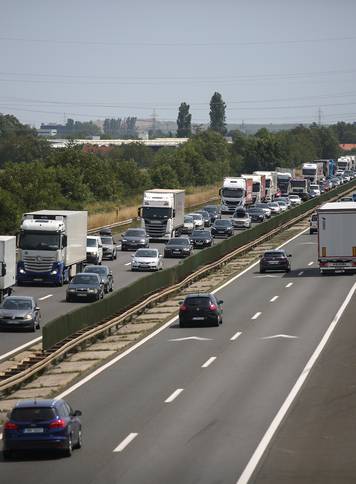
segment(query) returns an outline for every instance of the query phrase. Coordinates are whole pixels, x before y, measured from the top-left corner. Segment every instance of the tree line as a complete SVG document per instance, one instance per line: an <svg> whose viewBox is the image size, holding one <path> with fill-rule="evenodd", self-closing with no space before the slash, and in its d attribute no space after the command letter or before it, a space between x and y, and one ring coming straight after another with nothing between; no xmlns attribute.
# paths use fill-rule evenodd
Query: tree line
<svg viewBox="0 0 356 484"><path fill-rule="evenodd" d="M35 131L19 122L14 116L0 114L0 234L12 233L17 230L22 212L46 208L59 209L84 209L94 202L112 202L118 206L149 188L182 188L220 183L224 176L251 173L255 170L272 170L277 166L295 167L306 161L322 158L337 158L340 153L336 126L321 127L314 124L308 127L299 126L291 130L272 133L263 128L254 135L247 135L237 130L231 133L232 142L228 142L218 130L210 129L192 136L178 148L163 148L157 151L138 143L112 147L103 151L87 152L80 146L70 144L65 148L52 148L48 142L38 137Z"/></svg>

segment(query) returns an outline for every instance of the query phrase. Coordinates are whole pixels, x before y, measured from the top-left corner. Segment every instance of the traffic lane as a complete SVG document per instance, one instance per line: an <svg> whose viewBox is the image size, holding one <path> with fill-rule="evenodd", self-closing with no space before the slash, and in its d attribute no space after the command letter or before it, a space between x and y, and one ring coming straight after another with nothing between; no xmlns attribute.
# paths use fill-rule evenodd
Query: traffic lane
<svg viewBox="0 0 356 484"><path fill-rule="evenodd" d="M355 442L355 418L356 396L354 391L355 381L355 327L356 299L354 295L295 401L284 420L250 482L266 484L280 482L298 482L318 484L350 483L356 481Z"/></svg>
<svg viewBox="0 0 356 484"><path fill-rule="evenodd" d="M136 428L140 427L151 419L150 413L156 413L147 402L147 395L152 395L154 407L156 396L160 396L162 406L163 396L167 397L177 386L190 387L193 375L199 382L200 376L195 374L193 370L202 371L201 366L211 354L217 354L219 359L224 347L238 326L236 320L236 289L232 295L233 310L230 323L228 314L225 313L225 322L221 328L210 328L179 330L175 325L168 331L170 336L161 334L154 340L145 345L145 351L142 349L123 359L120 364L112 368L74 394L70 398L73 405L83 409L86 426L86 450L81 451L84 460L90 460L87 478L95 470L107 466L107 460L111 458L114 439L114 445ZM192 341L185 343L167 341L183 334L188 335L196 334L213 338L206 343L214 346L198 346ZM267 283L254 278L254 271L252 275L249 279L252 285L257 285L270 293L266 295L266 304L275 291L270 283L281 285L283 273ZM93 444L99 450L98 461L93 462L89 457L94 451ZM71 469L75 474L82 475L82 466L80 462ZM187 344L191 345L185 348L179 347L179 351L173 352L171 344ZM246 291L246 283L242 277L237 289ZM251 306L245 309L251 315L255 301L251 300ZM247 301L245 291L239 299ZM138 424L139 419L143 419L143 423ZM90 452L87 459L85 452ZM156 385L165 387L157 389ZM111 435L106 431L112 429ZM99 411L100 419L96 418ZM142 393L136 395L137 390Z"/></svg>

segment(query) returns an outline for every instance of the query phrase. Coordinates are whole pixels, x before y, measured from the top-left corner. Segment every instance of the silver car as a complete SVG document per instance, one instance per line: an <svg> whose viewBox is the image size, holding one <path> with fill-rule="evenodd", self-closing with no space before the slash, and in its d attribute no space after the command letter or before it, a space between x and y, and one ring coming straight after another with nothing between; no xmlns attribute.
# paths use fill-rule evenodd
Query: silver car
<svg viewBox="0 0 356 484"><path fill-rule="evenodd" d="M243 209L237 209L234 213L232 219L232 224L234 228L250 228L251 226L251 218L249 214Z"/></svg>
<svg viewBox="0 0 356 484"><path fill-rule="evenodd" d="M131 267L131 271L142 270L157 271L163 269L162 256L157 249L153 248L142 248L137 250L135 254L132 255Z"/></svg>
<svg viewBox="0 0 356 484"><path fill-rule="evenodd" d="M38 307L34 298L29 296L7 296L4 300L0 308L0 327L15 329L27 329L34 332L35 330L40 328L40 318L41 320L40 308Z"/></svg>

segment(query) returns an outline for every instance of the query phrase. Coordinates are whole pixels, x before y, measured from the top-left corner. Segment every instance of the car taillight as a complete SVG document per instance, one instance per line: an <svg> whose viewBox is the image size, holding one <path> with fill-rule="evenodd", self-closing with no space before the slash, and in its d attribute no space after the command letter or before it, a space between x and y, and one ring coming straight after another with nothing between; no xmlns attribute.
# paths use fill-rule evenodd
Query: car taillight
<svg viewBox="0 0 356 484"><path fill-rule="evenodd" d="M213 311L217 310L217 306L214 304L210 304L209 307L210 310Z"/></svg>
<svg viewBox="0 0 356 484"><path fill-rule="evenodd" d="M57 419L49 424L49 428L64 428L66 426L65 421L61 419Z"/></svg>
<svg viewBox="0 0 356 484"><path fill-rule="evenodd" d="M18 428L18 426L14 423L10 421L7 421L4 425L4 430L17 430Z"/></svg>
<svg viewBox="0 0 356 484"><path fill-rule="evenodd" d="M187 307L185 304L182 304L179 309L181 312L187 311L188 308Z"/></svg>

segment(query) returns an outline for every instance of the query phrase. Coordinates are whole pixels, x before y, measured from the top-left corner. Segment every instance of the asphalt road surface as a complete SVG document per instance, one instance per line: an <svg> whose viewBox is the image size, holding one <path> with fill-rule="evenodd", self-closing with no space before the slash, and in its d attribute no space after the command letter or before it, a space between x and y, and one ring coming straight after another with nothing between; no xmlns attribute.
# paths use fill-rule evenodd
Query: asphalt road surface
<svg viewBox="0 0 356 484"><path fill-rule="evenodd" d="M268 428L356 280L355 276L320 277L317 265L316 236L304 235L296 238L287 245L287 251L293 255L291 273L259 274L256 265L217 292L224 302L224 324L219 327L200 327L180 329L175 321L143 343L137 345L102 372L69 392L66 397L74 407L83 410L84 446L70 458L57 458L51 454L41 457L35 455L21 456L14 461L0 463L1 483L21 482L51 484L69 482L119 484L197 484L236 483ZM305 482L270 478L269 482ZM294 435L282 434L287 439L286 448ZM193 337L204 339L185 339Z"/></svg>

